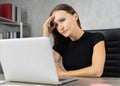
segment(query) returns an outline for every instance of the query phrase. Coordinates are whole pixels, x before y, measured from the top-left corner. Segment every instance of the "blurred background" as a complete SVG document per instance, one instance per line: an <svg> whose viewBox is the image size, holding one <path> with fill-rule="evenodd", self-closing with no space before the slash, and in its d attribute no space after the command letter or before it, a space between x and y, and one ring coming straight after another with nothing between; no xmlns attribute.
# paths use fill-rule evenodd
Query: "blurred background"
<svg viewBox="0 0 120 86"><path fill-rule="evenodd" d="M42 26L44 22L49 16L49 14L51 11L57 4L64 3L71 5L77 12L79 15L81 22L82 27L84 30L93 29L102 29L119 28L120 26L120 0L0 0L0 4L5 3L11 3L17 6L22 8L22 20L29 28L31 33L30 36L33 37L42 36Z"/></svg>

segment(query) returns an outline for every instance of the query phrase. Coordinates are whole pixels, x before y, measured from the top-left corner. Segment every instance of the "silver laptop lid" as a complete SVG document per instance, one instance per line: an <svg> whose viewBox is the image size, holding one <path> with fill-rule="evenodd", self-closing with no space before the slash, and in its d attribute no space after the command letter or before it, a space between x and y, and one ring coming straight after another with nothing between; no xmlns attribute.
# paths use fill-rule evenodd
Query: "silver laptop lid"
<svg viewBox="0 0 120 86"><path fill-rule="evenodd" d="M59 82L58 78L54 61L54 58L52 53L52 49L50 41L51 40L47 37L35 37L33 38L28 38L14 39L10 39L0 40L0 59L3 69L3 71L5 75L5 79L11 81L31 82L36 83L54 84L59 84Z"/></svg>

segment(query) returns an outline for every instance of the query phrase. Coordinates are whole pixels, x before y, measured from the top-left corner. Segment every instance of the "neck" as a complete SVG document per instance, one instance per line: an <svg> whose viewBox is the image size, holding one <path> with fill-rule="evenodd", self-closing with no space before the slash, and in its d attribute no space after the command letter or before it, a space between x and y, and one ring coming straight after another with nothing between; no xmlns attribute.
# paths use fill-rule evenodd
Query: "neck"
<svg viewBox="0 0 120 86"><path fill-rule="evenodd" d="M71 34L70 39L73 41L75 41L81 38L84 33L84 31L79 27L73 30L75 31Z"/></svg>

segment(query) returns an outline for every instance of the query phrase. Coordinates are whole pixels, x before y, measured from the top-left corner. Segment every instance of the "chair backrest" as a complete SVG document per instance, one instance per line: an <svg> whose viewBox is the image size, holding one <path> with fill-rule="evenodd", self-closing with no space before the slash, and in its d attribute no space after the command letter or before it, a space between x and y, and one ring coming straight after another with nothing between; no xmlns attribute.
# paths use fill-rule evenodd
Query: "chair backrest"
<svg viewBox="0 0 120 86"><path fill-rule="evenodd" d="M106 29L92 30L86 30L93 33L95 32L99 32L103 34L105 38L106 42L106 59L105 66L104 70L103 77L120 77L120 28L115 28L111 29Z"/></svg>

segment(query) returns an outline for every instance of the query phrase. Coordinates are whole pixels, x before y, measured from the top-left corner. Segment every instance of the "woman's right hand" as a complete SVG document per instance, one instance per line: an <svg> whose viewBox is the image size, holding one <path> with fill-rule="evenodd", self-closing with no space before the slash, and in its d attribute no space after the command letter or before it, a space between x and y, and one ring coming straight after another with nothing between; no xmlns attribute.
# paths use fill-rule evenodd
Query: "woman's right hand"
<svg viewBox="0 0 120 86"><path fill-rule="evenodd" d="M43 25L43 37L48 37L51 33L55 27L55 26L54 24L51 28L50 25L50 23L54 20L54 16L53 15L51 16L47 19Z"/></svg>

